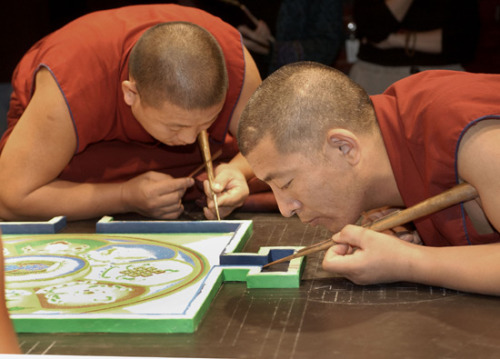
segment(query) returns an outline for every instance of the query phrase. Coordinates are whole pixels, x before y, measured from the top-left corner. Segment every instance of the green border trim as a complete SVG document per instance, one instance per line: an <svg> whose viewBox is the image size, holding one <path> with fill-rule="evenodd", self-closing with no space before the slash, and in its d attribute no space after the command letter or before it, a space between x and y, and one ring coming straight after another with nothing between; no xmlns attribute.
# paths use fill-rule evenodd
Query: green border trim
<svg viewBox="0 0 500 359"><path fill-rule="evenodd" d="M262 272L262 266L214 266L212 270L196 297L192 301L192 307L186 310L186 314L180 315L175 314L152 316L148 318L140 318L136 317L124 318L83 317L79 314L57 317L56 313L42 318L29 317L15 318L14 314L12 320L16 331L20 333L87 333L91 332L116 333L191 333L195 332L224 282L247 282L247 288L298 288L305 265L305 257L295 258L290 262L287 272ZM236 228L235 234L225 249L224 253L239 252L251 236L253 227L252 221L226 221ZM258 254L252 255L268 255L272 249L290 249L297 250L303 247L261 247ZM209 224L205 229L211 232L217 232L214 228L219 227L222 232L226 232L228 223L222 223L218 225ZM118 235L125 232L112 233ZM163 222L160 226L167 226ZM154 228L159 228L157 223ZM130 235L137 233L126 233Z"/></svg>

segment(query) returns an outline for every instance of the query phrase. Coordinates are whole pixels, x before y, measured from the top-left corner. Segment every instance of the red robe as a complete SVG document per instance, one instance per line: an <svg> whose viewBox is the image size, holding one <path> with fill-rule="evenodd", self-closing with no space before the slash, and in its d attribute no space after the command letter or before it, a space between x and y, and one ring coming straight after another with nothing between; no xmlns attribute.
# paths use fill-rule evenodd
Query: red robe
<svg viewBox="0 0 500 359"><path fill-rule="evenodd" d="M386 90L384 94L371 96L398 187L405 204L408 207L446 190L459 183L457 167L457 153L463 134L472 126L478 122L487 119L500 119L500 75L475 74L449 71L425 71L397 82ZM479 235L475 230L462 205L456 205L414 222L419 233L426 245L437 246L477 244L496 242L500 240L499 233Z"/></svg>
<svg viewBox="0 0 500 359"><path fill-rule="evenodd" d="M164 172L176 177L185 176L203 162L197 143L187 146L171 147L160 143L150 136L134 118L130 109L123 100L121 82L128 79L128 60L131 49L143 32L158 23L174 21L188 21L199 25L207 30L216 38L224 53L229 79L229 87L224 107L215 122L208 131L210 135L212 154L224 146L223 159L230 159L238 152L236 141L228 132L229 122L240 95L245 74L245 64L240 32L218 18L196 8L173 5L139 5L91 13L75 20L39 41L27 52L18 65L13 76L13 94L8 115L8 128L0 142L0 151L4 146L12 130L28 104L33 93L35 74L42 67L47 68L54 76L65 98L74 125L78 143L74 157L60 175L60 179L78 182L92 182L97 183L123 181L150 170Z"/></svg>

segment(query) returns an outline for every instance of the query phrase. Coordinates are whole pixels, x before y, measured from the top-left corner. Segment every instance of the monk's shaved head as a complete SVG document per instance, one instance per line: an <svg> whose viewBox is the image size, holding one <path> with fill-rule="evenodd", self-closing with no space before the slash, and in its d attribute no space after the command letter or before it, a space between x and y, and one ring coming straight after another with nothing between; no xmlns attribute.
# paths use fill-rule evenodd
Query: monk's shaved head
<svg viewBox="0 0 500 359"><path fill-rule="evenodd" d="M228 85L228 79L223 52L215 39L209 32L197 25L185 22L170 22L156 25L145 32L138 41L131 52L129 63L129 70L131 78L136 82L137 89L143 101L150 106L157 107L166 101L185 109L203 109L208 108L224 101Z"/></svg>
<svg viewBox="0 0 500 359"><path fill-rule="evenodd" d="M369 97L361 87L348 78L345 74L328 66L311 62L299 62L284 66L266 78L251 98L242 114L239 125L238 140L240 150L245 156L256 146L262 138L269 136L274 142L278 151L285 154L301 150L312 151L318 151L324 143L326 131L331 128L342 128L358 133L366 133L376 128L375 114Z"/></svg>

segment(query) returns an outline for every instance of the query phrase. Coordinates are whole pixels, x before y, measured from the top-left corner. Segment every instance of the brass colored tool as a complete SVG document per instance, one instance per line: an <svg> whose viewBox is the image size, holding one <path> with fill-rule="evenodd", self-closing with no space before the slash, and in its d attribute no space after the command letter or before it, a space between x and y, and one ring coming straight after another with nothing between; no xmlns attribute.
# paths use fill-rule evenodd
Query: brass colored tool
<svg viewBox="0 0 500 359"><path fill-rule="evenodd" d="M199 133L198 140L200 146L207 173L210 189L214 202L216 214L219 221L221 220L219 210L217 196L213 191L214 175L212 160L210 150L208 139L208 134L206 130L204 130Z"/></svg>
<svg viewBox="0 0 500 359"><path fill-rule="evenodd" d="M420 218L434 213L451 206L459 203L468 201L478 197L478 193L474 187L467 183L462 183L442 193L427 199L413 206L403 210L395 212L370 224L367 228L376 231L384 231L410 222ZM263 266L263 268L321 251L326 250L336 243L331 239L306 247L289 256L280 259L269 263Z"/></svg>
<svg viewBox="0 0 500 359"><path fill-rule="evenodd" d="M205 163L203 163L195 169L189 174L186 177L190 178L195 176L196 175L206 167ZM216 159L222 154L222 150L218 150L211 158L212 161Z"/></svg>

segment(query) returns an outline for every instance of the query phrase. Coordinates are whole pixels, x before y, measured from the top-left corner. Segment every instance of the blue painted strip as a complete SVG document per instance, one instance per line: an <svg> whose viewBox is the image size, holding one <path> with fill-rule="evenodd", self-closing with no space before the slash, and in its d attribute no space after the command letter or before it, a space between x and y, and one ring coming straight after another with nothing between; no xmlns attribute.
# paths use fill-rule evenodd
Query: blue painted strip
<svg viewBox="0 0 500 359"><path fill-rule="evenodd" d="M0 222L0 228L3 234L54 234L58 232L66 226L66 217L62 216L57 218L56 216L57 220L53 219L49 221L43 222Z"/></svg>

